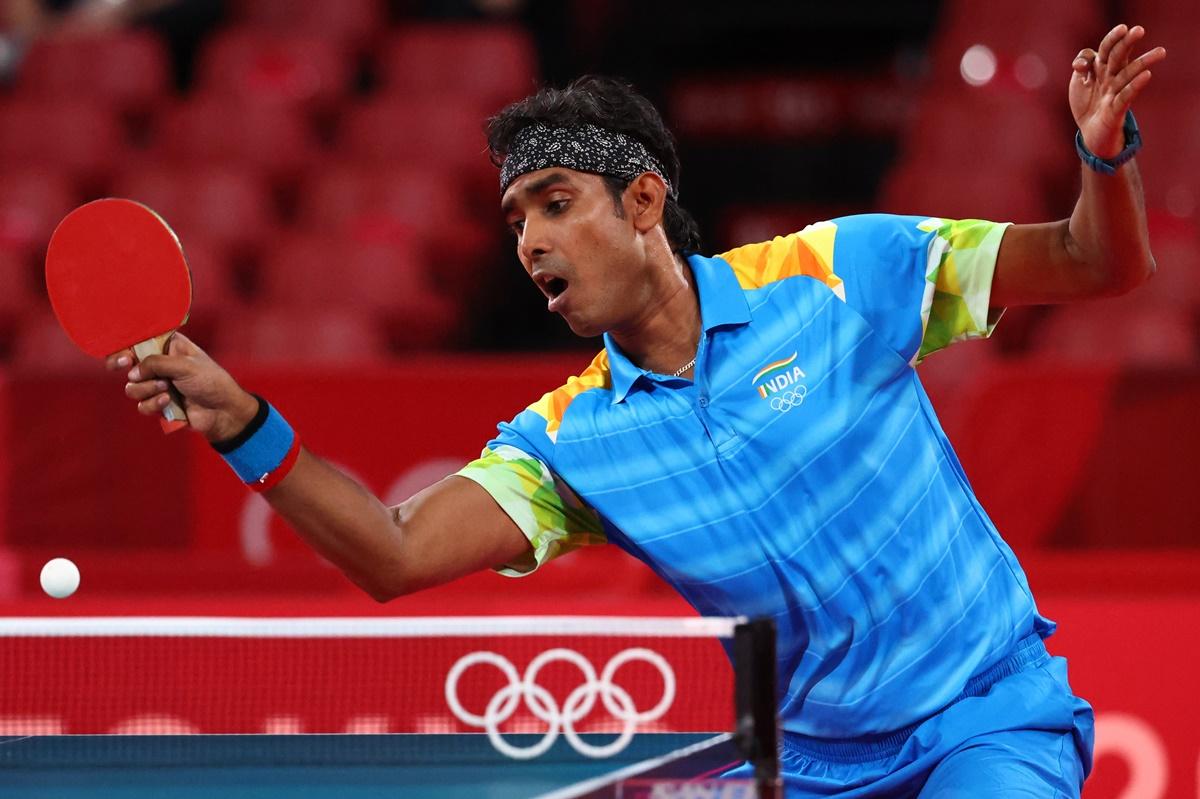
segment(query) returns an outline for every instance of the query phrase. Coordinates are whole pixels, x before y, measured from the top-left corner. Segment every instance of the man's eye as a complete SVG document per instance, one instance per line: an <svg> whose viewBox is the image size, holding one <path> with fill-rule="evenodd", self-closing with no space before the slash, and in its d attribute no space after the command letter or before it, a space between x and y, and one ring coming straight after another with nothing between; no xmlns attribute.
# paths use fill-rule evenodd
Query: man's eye
<svg viewBox="0 0 1200 799"><path fill-rule="evenodd" d="M566 207L568 201L564 199L550 201L546 207L547 213L554 214L561 213Z"/></svg>
<svg viewBox="0 0 1200 799"><path fill-rule="evenodd" d="M515 236L519 236L523 230L524 220L519 220L509 224L509 229L511 233Z"/></svg>

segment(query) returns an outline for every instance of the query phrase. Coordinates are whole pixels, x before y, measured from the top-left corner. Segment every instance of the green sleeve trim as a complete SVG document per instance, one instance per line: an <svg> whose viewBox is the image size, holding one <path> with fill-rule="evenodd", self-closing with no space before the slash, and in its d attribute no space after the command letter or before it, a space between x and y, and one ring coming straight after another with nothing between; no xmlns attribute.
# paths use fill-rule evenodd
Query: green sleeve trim
<svg viewBox="0 0 1200 799"><path fill-rule="evenodd" d="M497 567L496 571L507 576L522 576L531 573L546 562L582 546L607 543L599 515L587 505L539 459L511 446L499 446L495 450L485 449L478 459L468 464L456 474L480 484L524 533L532 548L527 559Z"/></svg>
<svg viewBox="0 0 1200 799"><path fill-rule="evenodd" d="M922 223L919 227L934 234L929 243L926 271L926 290L921 312L924 332L921 346L914 361L919 362L928 355L955 342L991 336L1003 311L990 309L990 294L1001 241L1008 224L976 220L947 221L932 219Z"/></svg>

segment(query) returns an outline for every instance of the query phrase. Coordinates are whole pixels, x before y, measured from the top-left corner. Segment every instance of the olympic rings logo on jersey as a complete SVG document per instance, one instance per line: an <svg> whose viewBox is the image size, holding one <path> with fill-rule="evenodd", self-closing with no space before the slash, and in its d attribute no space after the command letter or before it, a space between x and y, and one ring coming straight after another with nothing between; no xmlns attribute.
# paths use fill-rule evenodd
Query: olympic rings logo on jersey
<svg viewBox="0 0 1200 799"><path fill-rule="evenodd" d="M647 648L626 648L611 658L598 676L592 663L580 653L566 648L555 648L543 652L531 661L521 677L511 661L499 654L487 651L472 652L459 659L448 672L445 685L445 698L454 715L465 724L485 730L490 741L497 750L513 759L529 759L537 757L549 749L561 733L576 751L587 757L604 758L617 754L629 744L638 726L660 719L672 705L676 690L675 674L664 657ZM474 665L489 664L499 669L509 682L488 701L483 715L473 714L464 708L458 696L458 684L463 674ZM657 704L645 711L639 711L628 691L616 684L614 678L619 668L630 661L643 661L655 667L663 679L663 694ZM511 718L523 700L533 715L549 726L542 738L531 746L519 747L507 742L499 727ZM557 660L574 665L582 674L583 682L572 690L560 709L554 696L536 681L543 666ZM599 698L605 710L621 723L620 732L614 740L604 745L591 744L581 738L574 726L593 710Z"/></svg>
<svg viewBox="0 0 1200 799"><path fill-rule="evenodd" d="M802 404L807 394L807 388L803 385L799 385L794 389L785 391L775 395L770 398L770 406L773 410L784 413Z"/></svg>

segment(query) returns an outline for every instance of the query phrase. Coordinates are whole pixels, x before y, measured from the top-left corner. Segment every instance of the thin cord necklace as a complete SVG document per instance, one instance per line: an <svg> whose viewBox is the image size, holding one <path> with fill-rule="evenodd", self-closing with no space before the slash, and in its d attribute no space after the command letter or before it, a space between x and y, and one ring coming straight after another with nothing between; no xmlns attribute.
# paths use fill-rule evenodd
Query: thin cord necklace
<svg viewBox="0 0 1200 799"><path fill-rule="evenodd" d="M670 375L672 377L678 377L695 365L696 357L694 356L689 361Z"/></svg>

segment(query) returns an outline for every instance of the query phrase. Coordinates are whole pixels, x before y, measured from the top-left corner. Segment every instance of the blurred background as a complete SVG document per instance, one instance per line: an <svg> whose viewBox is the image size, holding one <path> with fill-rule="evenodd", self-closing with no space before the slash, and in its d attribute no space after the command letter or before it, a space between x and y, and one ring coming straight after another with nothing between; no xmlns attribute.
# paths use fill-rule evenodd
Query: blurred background
<svg viewBox="0 0 1200 799"><path fill-rule="evenodd" d="M578 553L523 581L485 575L378 608L317 559L191 435L164 437L123 398L121 382L77 352L52 320L41 276L46 243L56 223L80 202L123 195L155 207L178 232L194 274L195 300L188 334L289 416L311 448L338 463L389 501L399 501L473 457L502 421L586 365L600 342L574 339L522 272L497 212L496 171L486 158L482 123L505 103L589 71L625 76L656 102L676 133L684 165L680 201L700 220L708 253L794 231L822 218L871 211L1032 222L1068 217L1080 184L1066 91L1072 57L1120 21L1147 27L1146 48L1162 43L1170 55L1135 108L1146 144L1139 157L1159 275L1130 296L1060 308L1010 309L990 342L956 346L921 365L922 376L982 502L1023 561L1044 612L1062 622L1055 650L1071 655L1075 686L1103 712L1101 759L1088 796L1195 796L1196 696L1156 689L1190 683L1200 602L1200 492L1195 490L1200 440L1200 3L1165 0L893 0L886 2L422 0L3 0L0 23L0 609L9 614L211 613L308 615L524 612L562 599L564 612L688 613L645 568L615 552ZM58 603L37 591L37 569L56 554L74 558L84 574L79 595Z"/></svg>

